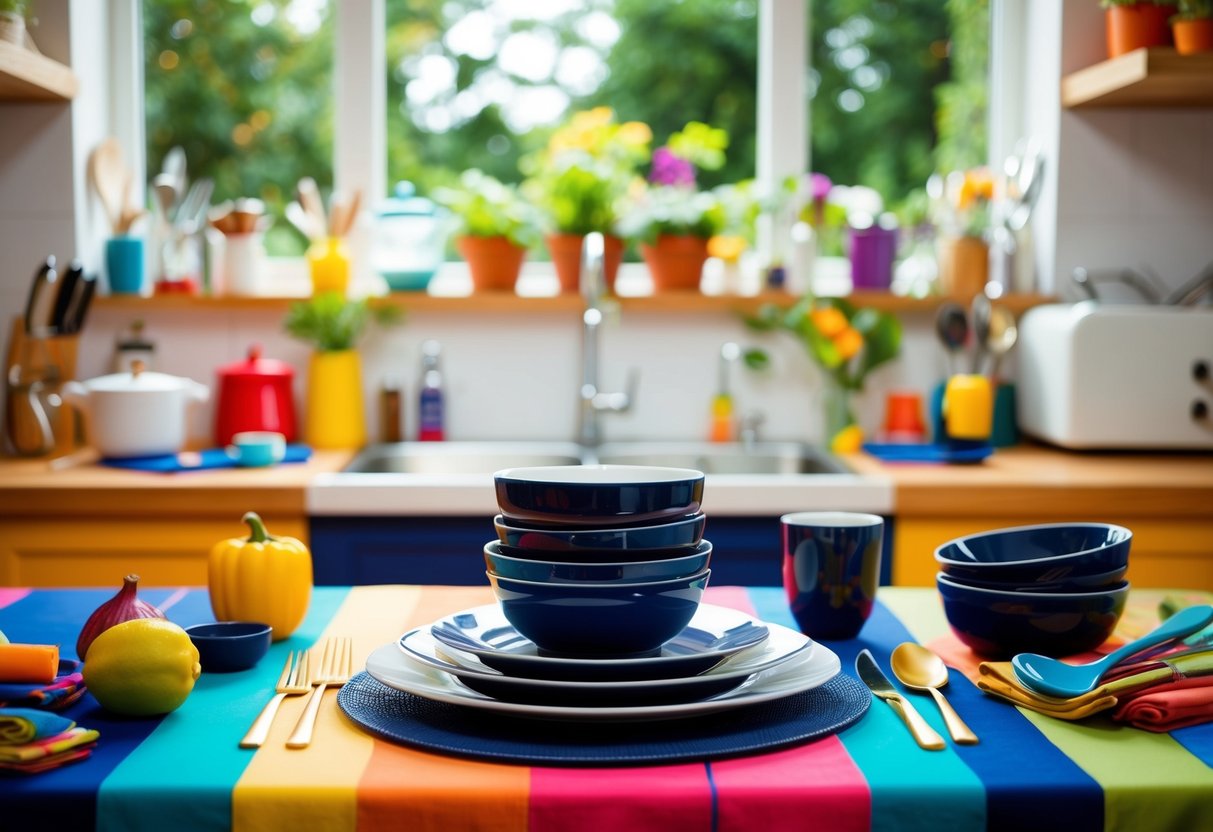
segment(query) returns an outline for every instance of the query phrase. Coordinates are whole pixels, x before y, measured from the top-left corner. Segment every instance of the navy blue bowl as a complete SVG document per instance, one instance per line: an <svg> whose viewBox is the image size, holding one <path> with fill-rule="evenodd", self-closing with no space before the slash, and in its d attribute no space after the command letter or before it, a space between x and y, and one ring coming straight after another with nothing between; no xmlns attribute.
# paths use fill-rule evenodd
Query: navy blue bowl
<svg viewBox="0 0 1213 832"><path fill-rule="evenodd" d="M620 584L559 584L515 580L487 573L506 620L544 652L560 655L618 657L649 654L682 631L695 614L710 577L710 569L696 575L668 581Z"/></svg>
<svg viewBox="0 0 1213 832"><path fill-rule="evenodd" d="M952 573L945 573L951 582L972 587L1006 591L1041 592L1088 592L1111 588L1124 581L1127 570L1127 565L1108 572L1089 575L1069 575L1056 581L1041 581L1034 583L1019 584L1012 582L977 580Z"/></svg>
<svg viewBox="0 0 1213 832"><path fill-rule="evenodd" d="M595 562L665 558L694 549L702 539L707 518L701 513L664 523L642 526L625 526L601 529L559 528L536 528L509 522L501 515L494 516L494 524L499 540L512 556L539 560L547 558L572 561Z"/></svg>
<svg viewBox="0 0 1213 832"><path fill-rule="evenodd" d="M580 466L552 466L505 469L494 474L496 493L502 516L512 525L542 524L551 527L572 527L595 528L661 524L696 513L701 509L705 474L691 469L619 465L584 465Z"/></svg>
<svg viewBox="0 0 1213 832"><path fill-rule="evenodd" d="M1062 523L1017 527L988 531L955 539L938 547L934 555L942 572L951 577L1015 587L1026 587L1036 584L1053 585L1097 575L1106 575L1127 569L1132 532L1121 526L1103 523Z"/></svg>
<svg viewBox="0 0 1213 832"><path fill-rule="evenodd" d="M1105 590L1076 593L1017 592L986 589L958 584L941 573L935 578L949 625L958 638L976 652L991 658L1008 658L1020 652L1032 652L1054 657L1067 656L1092 650L1104 642L1112 633L1123 611L1130 590L1127 581Z"/></svg>
<svg viewBox="0 0 1213 832"><path fill-rule="evenodd" d="M184 629L199 652L201 668L205 672L231 672L244 670L254 667L267 653L271 643L272 627L264 623L226 621L222 622L194 625Z"/></svg>
<svg viewBox="0 0 1213 832"><path fill-rule="evenodd" d="M484 546L484 558L489 573L502 577L528 581L554 583L605 583L618 584L670 580L699 574L708 567L713 548L709 541L704 541L686 554L670 558L636 561L598 562L592 563L553 561L512 556L513 549L501 545L500 541L492 541ZM615 552L617 558L627 552Z"/></svg>

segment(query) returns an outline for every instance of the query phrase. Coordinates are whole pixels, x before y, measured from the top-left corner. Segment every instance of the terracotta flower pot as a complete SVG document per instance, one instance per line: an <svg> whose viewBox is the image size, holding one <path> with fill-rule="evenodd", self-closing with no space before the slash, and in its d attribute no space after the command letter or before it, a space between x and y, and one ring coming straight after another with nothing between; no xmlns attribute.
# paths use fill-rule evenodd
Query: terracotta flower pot
<svg viewBox="0 0 1213 832"><path fill-rule="evenodd" d="M1144 47L1169 46L1173 42L1169 18L1177 12L1176 5L1157 5L1147 2L1130 5L1118 5L1109 7L1106 11L1106 30L1108 57L1113 58Z"/></svg>
<svg viewBox="0 0 1213 832"><path fill-rule="evenodd" d="M1213 51L1213 18L1188 20L1176 20L1172 25L1175 47L1179 54L1186 55Z"/></svg>
<svg viewBox="0 0 1213 832"><path fill-rule="evenodd" d="M481 237L465 236L458 239L457 247L460 254L468 264L475 292L498 292L513 291L525 257L526 249L511 242L506 237Z"/></svg>
<svg viewBox="0 0 1213 832"><path fill-rule="evenodd" d="M545 239L559 282L561 293L578 293L579 287L580 264L584 235L565 233L549 234ZM620 238L604 234L604 273L607 290L613 291L618 269L623 256L624 244Z"/></svg>
<svg viewBox="0 0 1213 832"><path fill-rule="evenodd" d="M654 245L641 244L641 253L650 271L655 292L698 290L703 268L708 256L707 239L686 235L660 235Z"/></svg>

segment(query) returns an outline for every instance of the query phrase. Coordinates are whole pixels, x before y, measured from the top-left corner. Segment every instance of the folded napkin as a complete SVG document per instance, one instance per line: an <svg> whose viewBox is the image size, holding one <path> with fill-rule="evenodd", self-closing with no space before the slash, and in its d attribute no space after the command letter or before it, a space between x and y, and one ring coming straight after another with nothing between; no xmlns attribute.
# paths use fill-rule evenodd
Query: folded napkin
<svg viewBox="0 0 1213 832"><path fill-rule="evenodd" d="M60 734L74 727L75 723L71 720L48 712L25 708L0 708L0 746L21 745Z"/></svg>
<svg viewBox="0 0 1213 832"><path fill-rule="evenodd" d="M0 684L0 707L26 707L53 710L60 710L70 705L82 696L85 689L80 671L81 663L73 660L59 660L58 675L48 684L20 683Z"/></svg>
<svg viewBox="0 0 1213 832"><path fill-rule="evenodd" d="M1213 675L1181 678L1169 683L1154 686L1123 698L1111 715L1114 720L1132 725L1138 728L1154 732L1168 732L1176 729L1213 721Z"/></svg>
<svg viewBox="0 0 1213 832"><path fill-rule="evenodd" d="M0 643L0 683L34 683L43 684L52 682L57 674L59 659L59 649L57 645L24 644Z"/></svg>
<svg viewBox="0 0 1213 832"><path fill-rule="evenodd" d="M74 727L55 735L47 737L22 745L0 746L0 770L27 773L35 773L48 770L87 757L91 752L100 734L96 730Z"/></svg>

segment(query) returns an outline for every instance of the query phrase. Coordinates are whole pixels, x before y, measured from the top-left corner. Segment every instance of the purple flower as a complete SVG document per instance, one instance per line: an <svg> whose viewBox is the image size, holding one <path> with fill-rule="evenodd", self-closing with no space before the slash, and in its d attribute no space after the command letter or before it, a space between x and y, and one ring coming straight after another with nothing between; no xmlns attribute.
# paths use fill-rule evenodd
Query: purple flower
<svg viewBox="0 0 1213 832"><path fill-rule="evenodd" d="M664 145L653 152L649 181L656 184L667 185L695 186L695 173L694 166L688 161L678 156Z"/></svg>
<svg viewBox="0 0 1213 832"><path fill-rule="evenodd" d="M833 186L832 182L829 177L820 173L814 172L809 175L809 181L811 196L814 202L824 202Z"/></svg>

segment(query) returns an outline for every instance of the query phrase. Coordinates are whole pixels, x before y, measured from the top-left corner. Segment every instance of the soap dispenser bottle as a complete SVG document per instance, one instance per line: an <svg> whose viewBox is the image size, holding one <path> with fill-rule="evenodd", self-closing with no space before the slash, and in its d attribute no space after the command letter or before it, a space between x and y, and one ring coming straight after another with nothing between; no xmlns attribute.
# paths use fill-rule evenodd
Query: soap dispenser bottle
<svg viewBox="0 0 1213 832"><path fill-rule="evenodd" d="M440 365L440 343L434 340L427 340L422 345L422 381L419 399L419 429L418 440L423 441L440 441L444 439L444 425L445 409L443 383Z"/></svg>
<svg viewBox="0 0 1213 832"><path fill-rule="evenodd" d="M730 381L730 366L739 359L741 354L740 347L735 342L727 342L721 346L718 370L718 391L712 401L709 440L713 442L728 442L734 440L736 433L736 416Z"/></svg>

